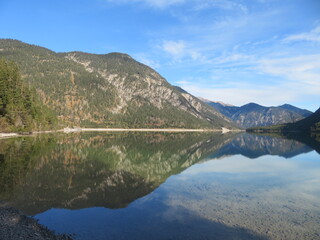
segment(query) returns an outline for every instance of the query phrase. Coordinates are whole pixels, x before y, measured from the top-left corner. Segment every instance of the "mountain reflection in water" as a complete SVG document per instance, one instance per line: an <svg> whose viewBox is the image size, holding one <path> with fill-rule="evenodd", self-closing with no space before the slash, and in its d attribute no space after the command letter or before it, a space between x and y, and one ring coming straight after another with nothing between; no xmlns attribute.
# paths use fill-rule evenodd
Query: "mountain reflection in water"
<svg viewBox="0 0 320 240"><path fill-rule="evenodd" d="M62 134L6 139L0 140L0 199L6 204L22 210L29 215L37 215L41 219L49 219L60 214L64 220L52 227L59 231L79 234L79 239L124 239L130 235L129 239L146 239L155 238L154 232L161 231L156 239L168 239L168 233L172 239L278 239L272 237L283 236L272 227L278 223L271 224L263 217L274 218L266 212L272 213L279 219L284 216L283 209L296 211L292 218L298 217L297 213L305 214L303 221L308 221L311 228L309 236L299 228L303 227L299 220L291 220L299 225L292 226L292 235L297 229L301 232L300 239L316 239L317 235L313 221L320 223L319 212L313 210L318 201L309 202L304 199L300 201L308 208L308 204L314 205L304 212L294 210L293 203L282 203L284 191L279 190L285 181L268 178L271 172L275 173L278 160L270 159L271 155L287 158L296 158L300 154L313 152L312 148L296 140L246 134L160 133L117 133L107 134L77 133L68 135ZM91 231L83 232L88 226L88 221L94 222L98 219L109 226L96 224ZM233 172L238 172L236 183L230 177ZM261 161L265 169L269 163L268 174L261 170ZM262 206L264 199L269 199L270 206ZM73 212L55 209L67 209L83 209ZM256 214L254 222L246 221L251 217ZM267 194L272 187L272 198ZM233 155L243 157L232 160ZM128 233L123 233L122 228L128 229ZM260 216L258 211L263 211L264 216ZM245 169L246 177L240 172ZM208 237L208 234L216 236L216 238ZM114 209L122 209L126 211L118 211ZM277 202L281 205L271 205ZM69 223L70 229L65 229ZM297 203L301 200L294 198ZM224 161L210 161L217 159ZM189 230L198 236L192 235ZM73 225L77 223L78 228Z"/></svg>
<svg viewBox="0 0 320 240"><path fill-rule="evenodd" d="M67 135L31 137L10 139L2 141L0 152L1 160L0 165L1 181L0 196L10 204L30 215L36 214L52 208L59 208L78 209L99 206L110 208L123 208L136 199L144 196L151 192L173 174L177 174L207 156L230 140L228 136L195 134L142 134L74 134Z"/></svg>

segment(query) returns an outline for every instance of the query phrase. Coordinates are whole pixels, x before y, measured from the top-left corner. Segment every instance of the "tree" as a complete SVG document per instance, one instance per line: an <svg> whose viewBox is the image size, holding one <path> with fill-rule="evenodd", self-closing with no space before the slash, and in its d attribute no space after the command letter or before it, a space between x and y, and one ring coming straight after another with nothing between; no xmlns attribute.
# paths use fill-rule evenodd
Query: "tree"
<svg viewBox="0 0 320 240"><path fill-rule="evenodd" d="M17 130L31 130L38 126L43 126L50 125L55 122L55 118L45 106L36 98L35 93L32 91L24 84L20 75L19 69L15 63L11 61L7 61L0 58L0 128L11 126L11 129L0 129L0 131Z"/></svg>

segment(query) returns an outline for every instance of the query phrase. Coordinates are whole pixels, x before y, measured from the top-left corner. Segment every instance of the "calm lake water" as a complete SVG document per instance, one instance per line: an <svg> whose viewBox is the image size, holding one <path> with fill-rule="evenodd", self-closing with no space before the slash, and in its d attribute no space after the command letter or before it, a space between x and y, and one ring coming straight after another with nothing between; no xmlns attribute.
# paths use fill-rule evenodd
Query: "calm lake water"
<svg viewBox="0 0 320 240"><path fill-rule="evenodd" d="M245 134L222 134L176 133L172 134L130 133L118 133L114 134L102 133L78 133L4 139L0 140L0 199L8 205L13 206L38 219L40 223L57 232L71 234L76 239L235 239L286 239L291 240L320 239L320 142L314 142L309 146L295 140Z"/></svg>

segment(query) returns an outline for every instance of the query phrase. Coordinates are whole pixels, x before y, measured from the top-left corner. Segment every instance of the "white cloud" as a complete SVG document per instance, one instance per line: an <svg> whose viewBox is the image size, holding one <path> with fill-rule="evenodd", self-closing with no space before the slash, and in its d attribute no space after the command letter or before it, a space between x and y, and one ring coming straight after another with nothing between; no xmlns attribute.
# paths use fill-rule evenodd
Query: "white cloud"
<svg viewBox="0 0 320 240"><path fill-rule="evenodd" d="M172 58L176 61L179 60L186 58L190 58L192 60L204 60L204 58L202 54L196 49L191 47L187 45L185 41L171 41L165 40L160 47L161 50L168 54Z"/></svg>
<svg viewBox="0 0 320 240"><path fill-rule="evenodd" d="M216 58L212 60L212 63L217 64L223 64L235 66L240 65L251 63L253 62L251 61L255 61L256 57L252 55L243 54L241 53L234 52L230 54L225 54Z"/></svg>
<svg viewBox="0 0 320 240"><path fill-rule="evenodd" d="M258 69L267 74L278 76L287 80L291 87L295 87L297 91L301 92L305 92L305 94L316 94L320 96L320 54L314 54L312 55L307 55L276 59L264 59L260 60L259 64Z"/></svg>
<svg viewBox="0 0 320 240"><path fill-rule="evenodd" d="M284 39L285 42L298 41L307 41L316 42L320 42L320 26L317 27L309 32L301 33L302 34L291 35L289 36Z"/></svg>
<svg viewBox="0 0 320 240"><path fill-rule="evenodd" d="M186 46L184 42L182 41L164 41L162 47L162 48L165 52L170 54L171 55L176 58L179 58L185 55L185 50Z"/></svg>

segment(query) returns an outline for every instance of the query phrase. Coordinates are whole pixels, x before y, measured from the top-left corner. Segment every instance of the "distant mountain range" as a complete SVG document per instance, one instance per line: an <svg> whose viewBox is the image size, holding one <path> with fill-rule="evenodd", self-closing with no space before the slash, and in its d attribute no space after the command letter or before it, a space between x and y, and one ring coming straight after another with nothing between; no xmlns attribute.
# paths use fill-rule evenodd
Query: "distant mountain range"
<svg viewBox="0 0 320 240"><path fill-rule="evenodd" d="M221 113L235 122L239 127L243 128L247 128L259 126L267 126L286 123L290 123L298 121L312 114L312 112L307 110L298 108L294 106L287 104L282 105L277 107L267 107L259 105L255 103L251 103L244 105L240 107L230 105L219 102L215 102L201 98L202 101L211 106Z"/></svg>
<svg viewBox="0 0 320 240"><path fill-rule="evenodd" d="M0 39L0 58L13 61L19 66L22 78L30 88L35 90L42 102L56 114L60 122L66 125L88 127L161 128L198 128L219 129L223 127L230 128L236 128L233 122L222 114L188 93L180 91L168 83L164 78L151 68L138 62L126 54L118 53L112 53L103 55L79 52L57 53L45 48L24 43L20 41L7 39Z"/></svg>
<svg viewBox="0 0 320 240"><path fill-rule="evenodd" d="M320 131L320 107L318 110L309 116L303 119L293 123L289 123L277 125L262 127L257 127L248 129L249 132L275 132L285 133L286 137L288 134L286 133L308 133L312 132L317 134L320 141L319 135Z"/></svg>

